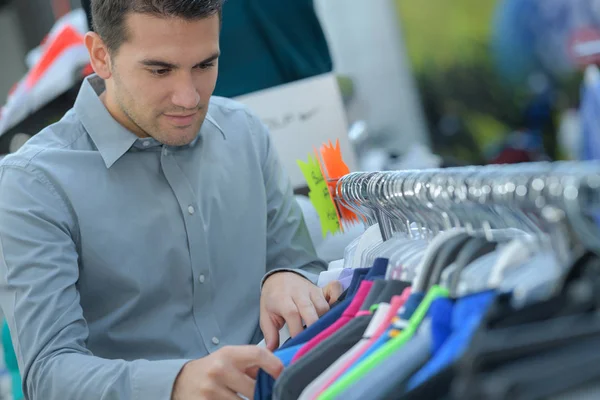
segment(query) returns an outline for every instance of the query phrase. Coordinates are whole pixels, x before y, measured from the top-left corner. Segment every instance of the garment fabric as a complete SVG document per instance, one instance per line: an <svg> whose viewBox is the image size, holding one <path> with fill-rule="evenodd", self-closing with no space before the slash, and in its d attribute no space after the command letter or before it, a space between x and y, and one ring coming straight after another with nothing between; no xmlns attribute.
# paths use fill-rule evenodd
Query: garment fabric
<svg viewBox="0 0 600 400"><path fill-rule="evenodd" d="M431 316L432 346L431 349L431 354L435 354L445 343L452 332L452 318L454 305L453 301L447 298L440 298L435 300L432 304L428 314Z"/></svg>
<svg viewBox="0 0 600 400"><path fill-rule="evenodd" d="M306 400L315 398L323 389L329 386L329 382L335 381L343 366L350 362L357 352L359 352L380 329L388 323L390 319L390 309L393 307L394 299L392 299L392 304L384 303L380 303L377 308L369 325L365 331L361 340L330 366L317 378L303 390L299 400ZM396 302L400 299L400 296L395 296Z"/></svg>
<svg viewBox="0 0 600 400"><path fill-rule="evenodd" d="M371 280L384 277L387 267L387 260L381 259L370 268L359 268L353 270L353 279L349 289L344 292L346 298L314 323L295 337L289 340L284 344L280 348L275 354L287 348L305 344L312 339L328 328L337 321L352 303L356 295L356 290L364 280ZM255 389L254 399L271 399L275 380L263 370L259 370L257 377ZM363 293L365 297L357 302L361 303L365 301L367 294ZM292 356L297 352L301 346L296 348Z"/></svg>
<svg viewBox="0 0 600 400"><path fill-rule="evenodd" d="M298 360L294 359L289 367L285 369L276 382L274 389L274 398L280 400L295 400L299 398L303 390L315 379L340 357L360 340L371 320L372 316L365 312L360 312L366 315L358 315L342 327L334 334L318 344L310 351Z"/></svg>
<svg viewBox="0 0 600 400"><path fill-rule="evenodd" d="M352 280L353 274L353 270L349 268L340 268L342 269L337 269L325 271L320 274L318 280L318 286L323 287L332 282L337 281L341 283L344 290L348 288Z"/></svg>
<svg viewBox="0 0 600 400"><path fill-rule="evenodd" d="M255 389L253 399L257 400L266 399L272 399L273 388L275 384L275 380L268 374L262 370L260 370L256 380ZM290 364L294 355L300 348L303 344L300 344L276 351L274 355L279 358L285 368Z"/></svg>
<svg viewBox="0 0 600 400"><path fill-rule="evenodd" d="M371 280L384 279L386 274L387 269L389 260L384 258L377 258L373 264L370 268L360 268L354 269L354 276L352 281L350 285L347 290L348 294L351 295L355 293L363 279Z"/></svg>
<svg viewBox="0 0 600 400"><path fill-rule="evenodd" d="M293 357L296 353L304 344L307 341L329 327L333 323L340 318L343 313L351 303L354 298L348 298L337 306L329 311L312 325L293 338L289 340L274 353L278 357L283 361L285 358L284 366L289 365ZM275 384L275 379L270 375L261 369L257 375L254 397L255 400L268 399L272 399L273 388Z"/></svg>
<svg viewBox="0 0 600 400"><path fill-rule="evenodd" d="M461 356L468 346L471 338L480 325L482 319L489 307L493 302L495 296L495 292L490 290L485 292L469 295L459 299L454 307L452 315L452 333L439 349L428 363L412 377L408 383L408 390L412 389L418 386L429 378L442 370Z"/></svg>
<svg viewBox="0 0 600 400"><path fill-rule="evenodd" d="M398 314L391 319L391 324L383 334L377 339L371 342L369 346L358 359L354 361L352 365L347 368L343 375L345 375L361 364L389 341L393 337L406 326L407 321L410 319L424 297L424 293L411 293L402 307L398 309ZM407 295L410 292L406 292Z"/></svg>
<svg viewBox="0 0 600 400"><path fill-rule="evenodd" d="M379 399L388 398L388 395L395 393L397 395L403 392L401 386L420 367L428 360L433 342L433 337L428 326L424 329L420 329L418 334L413 337L408 343L385 360L377 367L368 372L363 378L357 381L346 389L338 398L346 400Z"/></svg>
<svg viewBox="0 0 600 400"><path fill-rule="evenodd" d="M367 288L369 292L362 303L361 307L349 321L316 344L314 348L308 350L306 354L300 358L295 357L290 368L286 369L275 385L275 393L279 393L278 398L297 399L305 388L331 365L360 340L368 327L373 316L372 307L377 305L381 302L389 302L394 295L401 293L408 283L381 280L376 282L366 281L360 286L359 293ZM344 316L351 317L349 313ZM306 346L300 350L306 350Z"/></svg>
<svg viewBox="0 0 600 400"><path fill-rule="evenodd" d="M444 297L448 297L448 289L435 285L433 285L407 324L398 325L394 323L393 328L388 332L389 340L352 369L345 374L322 394L319 399L324 400L328 400L336 398L351 385L362 378L368 372L379 365L388 357L408 342L414 335L427 313L433 301L438 298Z"/></svg>
<svg viewBox="0 0 600 400"><path fill-rule="evenodd" d="M212 97L204 124L192 144L178 147L164 145L151 138L139 138L115 121L98 97L104 90L104 81L95 75L85 78L74 106L61 121L42 130L17 152L0 161L0 304L7 317L27 397L51 400L128 398L133 399L170 398L174 380L186 361L206 356L226 345L256 343L260 340L259 309L261 281L275 271L292 270L314 281L326 265L317 259L301 213L265 126L245 107L233 101Z"/></svg>
<svg viewBox="0 0 600 400"><path fill-rule="evenodd" d="M354 318L356 314L360 309L370 290L374 283L370 281L364 281L360 286L356 295L351 304L337 321L328 328L306 343L295 355L292 362L295 362L314 348L320 343L330 337Z"/></svg>
<svg viewBox="0 0 600 400"><path fill-rule="evenodd" d="M341 376L356 363L361 356L386 332L396 314L406 300L406 293L410 293L410 288L406 288L403 295L393 297L384 318L381 320L376 319L377 313L373 320L379 323L374 332L366 332L363 340L357 344L357 346L348 352L341 363L333 368L327 375L323 376L319 382L320 386L315 394L320 394L335 382Z"/></svg>

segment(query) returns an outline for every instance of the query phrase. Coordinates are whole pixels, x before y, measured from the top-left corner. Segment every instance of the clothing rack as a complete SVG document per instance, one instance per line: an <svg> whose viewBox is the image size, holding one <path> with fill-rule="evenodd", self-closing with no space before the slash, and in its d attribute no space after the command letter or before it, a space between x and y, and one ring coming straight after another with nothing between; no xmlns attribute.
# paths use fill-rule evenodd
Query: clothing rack
<svg viewBox="0 0 600 400"><path fill-rule="evenodd" d="M568 230L575 240L584 243L588 248L600 250L600 235L592 218L587 218L600 203L600 162L590 161L586 162L547 162L506 165L475 166L441 169L375 172L356 172L348 174L338 180L335 191L335 197L341 205L362 216L367 225L378 223L383 240L389 240L396 231L414 235L415 230L423 235L434 235L440 231L458 227L488 231L493 228L519 228L531 233L544 234L557 238L561 230ZM565 232L561 232L561 240L565 241Z"/></svg>
<svg viewBox="0 0 600 400"><path fill-rule="evenodd" d="M600 358L596 350L600 342L600 237L595 213L600 199L600 162L556 162L422 170L350 173L336 181L334 195L339 207L348 207L370 226L363 235L347 246L339 276L349 271L352 277L339 304L275 352L285 366L276 382L260 371L254 398L269 400L326 400L517 399L573 399L589 392L588 398L600 398L600 371L594 367Z"/></svg>

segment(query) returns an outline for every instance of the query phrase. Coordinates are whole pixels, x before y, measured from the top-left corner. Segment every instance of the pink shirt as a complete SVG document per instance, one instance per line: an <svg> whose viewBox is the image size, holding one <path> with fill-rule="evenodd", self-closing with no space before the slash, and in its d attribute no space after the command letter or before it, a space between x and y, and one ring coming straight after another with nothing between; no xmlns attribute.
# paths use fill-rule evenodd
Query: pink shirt
<svg viewBox="0 0 600 400"><path fill-rule="evenodd" d="M352 301L338 320L326 329L309 341L299 349L292 360L292 364L305 354L314 348L318 344L332 335L354 318L359 311L364 301L368 295L373 283L372 281L363 281L359 287Z"/></svg>
<svg viewBox="0 0 600 400"><path fill-rule="evenodd" d="M340 369L335 372L319 390L313 399L315 399L341 376L364 354L383 333L385 333L390 325L392 319L397 313L400 308L404 305L411 293L411 288L407 287L400 296L394 296L391 301L389 310L384 319L384 321L370 338L365 341L341 367Z"/></svg>

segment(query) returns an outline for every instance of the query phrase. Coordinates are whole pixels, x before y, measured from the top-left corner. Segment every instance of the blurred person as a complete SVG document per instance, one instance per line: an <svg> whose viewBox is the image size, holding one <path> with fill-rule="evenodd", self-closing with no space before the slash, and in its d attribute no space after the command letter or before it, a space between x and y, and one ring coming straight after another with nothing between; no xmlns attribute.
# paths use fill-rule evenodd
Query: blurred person
<svg viewBox="0 0 600 400"><path fill-rule="evenodd" d="M325 265L316 255L288 178L284 173L266 128L247 108L231 100L213 96L220 57L219 37L222 15L222 0L91 0L95 30L84 37L95 73L84 80L74 107L59 122L41 131L19 150L0 161L0 303L7 317L21 373L25 397L34 400L129 399L236 399L238 393L251 399L258 367L277 377L283 366L271 352L254 345L264 336L270 351L278 347L278 331L286 322L293 337L317 320L341 294L340 285L330 285L325 291L313 284Z"/></svg>

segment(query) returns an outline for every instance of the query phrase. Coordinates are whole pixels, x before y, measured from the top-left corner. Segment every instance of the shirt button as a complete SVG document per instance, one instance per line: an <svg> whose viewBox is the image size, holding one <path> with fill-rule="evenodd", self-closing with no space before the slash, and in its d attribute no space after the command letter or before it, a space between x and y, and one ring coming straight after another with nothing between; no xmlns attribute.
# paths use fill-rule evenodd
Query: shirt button
<svg viewBox="0 0 600 400"><path fill-rule="evenodd" d="M169 154L168 150L166 148L163 150L163 154L166 156Z"/></svg>
<svg viewBox="0 0 600 400"><path fill-rule="evenodd" d="M142 143L143 147L148 147L150 146L150 142L149 141L145 141Z"/></svg>
<svg viewBox="0 0 600 400"><path fill-rule="evenodd" d="M194 207L190 205L188 208L188 211L190 215L193 215L195 211L195 208Z"/></svg>
<svg viewBox="0 0 600 400"><path fill-rule="evenodd" d="M200 275L199 278L198 277L200 283L203 284L205 281L205 277L204 275Z"/></svg>
<svg viewBox="0 0 600 400"><path fill-rule="evenodd" d="M220 341L217 337L213 337L212 339L212 343L215 345L217 345L221 342Z"/></svg>

